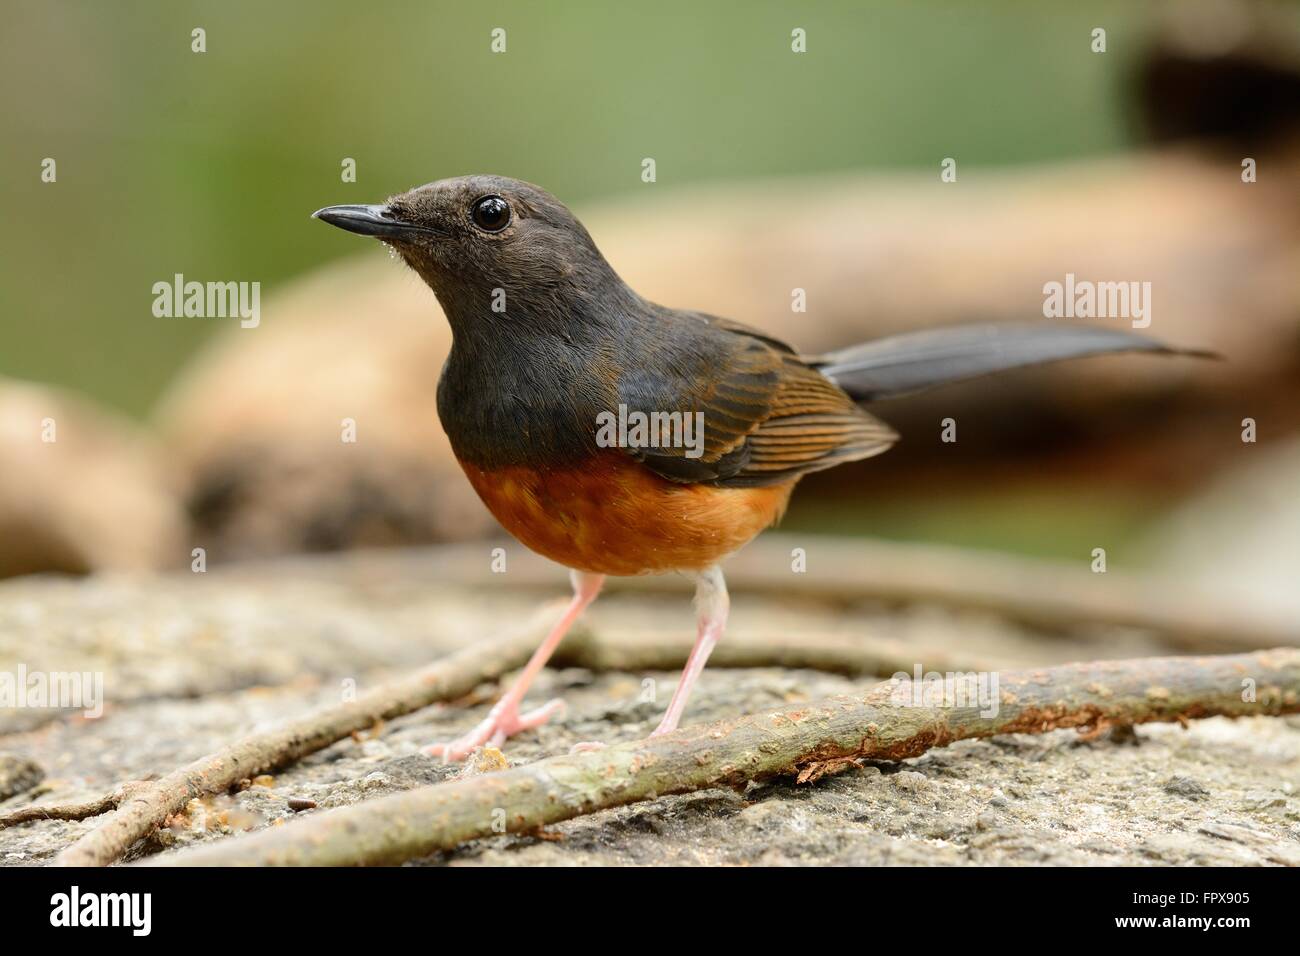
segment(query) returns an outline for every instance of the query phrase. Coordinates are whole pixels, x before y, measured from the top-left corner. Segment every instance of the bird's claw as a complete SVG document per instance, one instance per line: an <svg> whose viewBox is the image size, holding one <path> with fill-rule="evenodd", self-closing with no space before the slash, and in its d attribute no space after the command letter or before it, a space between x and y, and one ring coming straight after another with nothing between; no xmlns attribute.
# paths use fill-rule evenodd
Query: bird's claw
<svg viewBox="0 0 1300 956"><path fill-rule="evenodd" d="M462 761L481 746L500 747L506 739L519 732L540 726L562 709L564 705L561 699L553 699L540 707L521 714L517 705L496 705L486 718L465 735L450 742L432 744L422 750L426 755L442 757L444 763Z"/></svg>

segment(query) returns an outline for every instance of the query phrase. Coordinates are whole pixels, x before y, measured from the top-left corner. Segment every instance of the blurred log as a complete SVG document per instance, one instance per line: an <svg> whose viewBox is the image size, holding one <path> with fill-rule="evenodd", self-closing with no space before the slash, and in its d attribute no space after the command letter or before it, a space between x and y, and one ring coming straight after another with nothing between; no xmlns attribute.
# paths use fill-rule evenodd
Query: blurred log
<svg viewBox="0 0 1300 956"><path fill-rule="evenodd" d="M1300 440L1267 444L1239 443L1240 464L1214 481L1203 492L1184 502L1147 534L1143 556L1177 577L1188 591L1220 594L1256 615L1267 613L1280 619L1300 620Z"/></svg>
<svg viewBox="0 0 1300 956"><path fill-rule="evenodd" d="M728 634L709 657L709 668L767 668L808 669L854 677L885 676L912 672L919 662L926 670L958 671L989 670L995 662L966 653L956 655L934 648L861 634L802 632L743 632ZM551 667L578 667L596 671L676 671L685 665L694 636L681 631L624 631L607 635L584 628L563 643L550 662Z"/></svg>
<svg viewBox="0 0 1300 956"><path fill-rule="evenodd" d="M1191 142L1243 155L1253 155L1262 148L1270 152L1300 136L1300 24L1293 4L1268 0L1178 0L1164 4L1157 19L1158 27L1139 59L1132 84L1142 132L1155 143Z"/></svg>
<svg viewBox="0 0 1300 956"><path fill-rule="evenodd" d="M189 560L185 539L186 522L176 485L155 442L133 424L68 391L10 380L0 380L0 577L47 571L82 573L90 571L155 569Z"/></svg>
<svg viewBox="0 0 1300 956"><path fill-rule="evenodd" d="M932 544L768 532L728 559L724 565L730 590L840 603L931 604L985 611L1052 633L1092 626L1129 627L1153 632L1168 646L1194 652L1227 652L1278 646L1300 646L1300 625L1294 615L1204 581L1186 582L1173 575L1111 568L1105 573L1093 573L1087 555L1072 563ZM563 569L515 544L509 549L509 574L492 573L489 543L362 554L354 558L368 576L383 575L384 566L394 568L390 577L478 587L543 588L562 594L566 589ZM686 579L670 575L615 579L609 587L657 593L691 593ZM807 573L791 571L791 552L798 547L806 553ZM321 571L347 578L350 559L346 558ZM261 575L259 561L229 572L238 575ZM293 568L293 559L275 566Z"/></svg>
<svg viewBox="0 0 1300 956"><path fill-rule="evenodd" d="M654 192L654 199L580 210L602 250L633 287L654 300L735 317L814 352L902 329L976 319L1030 319L1043 314L1043 284L1065 278L1152 282L1152 334L1181 345L1215 348L1230 359L1217 364L1116 357L1025 371L886 405L881 412L904 433L921 428L930 436L943 414L995 414L979 441L996 460L1004 432L1013 442L1074 445L1119 426L1138 432L1144 446L1157 444L1180 414L1202 423L1216 407L1236 416L1242 387L1284 382L1300 348L1300 316L1294 308L1294 264L1300 252L1300 195L1290 187L1296 162L1278 157L1252 186L1241 183L1238 164L1164 151L1111 160L1005 171L964 169L958 184L941 184L936 174L832 177ZM434 391L450 335L433 296L411 273L376 249L350 262L326 267L270 301L260 329L233 330L183 374L158 411L158 420L188 477L187 500L206 544L217 553L244 556L394 542L417 543L480 536L494 526L458 472L438 423ZM791 292L806 289L808 314L791 312ZM344 418L356 421L356 444L339 439Z"/></svg>
<svg viewBox="0 0 1300 956"><path fill-rule="evenodd" d="M189 478L187 500L201 541L214 556L234 557L476 537L496 527L457 466L435 412L435 387L451 338L431 293L396 264L371 258L332 266L295 285L268 306L262 327L225 337L198 357L172 392L160 416L166 442ZM343 419L356 422L356 443L342 442Z"/></svg>

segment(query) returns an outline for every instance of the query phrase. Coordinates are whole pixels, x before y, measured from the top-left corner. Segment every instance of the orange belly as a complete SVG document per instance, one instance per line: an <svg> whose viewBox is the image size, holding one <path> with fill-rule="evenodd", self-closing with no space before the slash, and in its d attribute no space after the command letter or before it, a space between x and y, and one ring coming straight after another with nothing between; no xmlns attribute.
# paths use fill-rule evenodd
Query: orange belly
<svg viewBox="0 0 1300 956"><path fill-rule="evenodd" d="M780 518L796 482L769 487L736 489L674 483L662 478L621 452L611 451L598 456L573 469L542 471L517 466L488 471L461 462L469 480L490 511L507 530L532 550L568 567L586 572L625 576L679 570L697 570L712 566Z"/></svg>

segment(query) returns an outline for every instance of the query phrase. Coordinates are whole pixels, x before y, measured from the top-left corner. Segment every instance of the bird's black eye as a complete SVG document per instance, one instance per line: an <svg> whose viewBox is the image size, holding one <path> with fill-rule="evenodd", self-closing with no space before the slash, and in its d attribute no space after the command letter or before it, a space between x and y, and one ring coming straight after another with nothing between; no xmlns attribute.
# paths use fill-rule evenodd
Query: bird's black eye
<svg viewBox="0 0 1300 956"><path fill-rule="evenodd" d="M488 232L499 232L508 225L511 215L510 207L504 199L498 196L488 196L477 200L471 211L471 218L478 227Z"/></svg>

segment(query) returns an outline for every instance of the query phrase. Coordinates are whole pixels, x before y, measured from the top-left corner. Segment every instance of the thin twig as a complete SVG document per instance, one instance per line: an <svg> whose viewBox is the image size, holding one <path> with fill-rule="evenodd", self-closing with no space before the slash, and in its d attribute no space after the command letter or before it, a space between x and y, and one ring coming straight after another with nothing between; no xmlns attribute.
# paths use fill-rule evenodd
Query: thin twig
<svg viewBox="0 0 1300 956"><path fill-rule="evenodd" d="M357 702L327 709L250 737L136 789L128 806L61 854L56 862L71 865L106 865L116 860L134 843L195 797L225 790L241 780L289 763L383 720L409 713L440 700L453 699L523 663L555 615L549 608L521 635L452 655L416 675L375 688ZM910 671L919 659L929 668L974 670L982 666L974 660L957 661L947 655L874 639L822 635L795 642L748 636L733 641L717 655L717 666L744 667L770 666L803 667L857 676ZM554 658L555 666L637 670L672 669L682 667L690 648L689 635L631 634L608 641L579 626ZM0 818L0 825L52 818L82 819L120 808L121 790L113 792L118 802L107 804L107 795L80 816L64 816L35 807L24 808L12 819Z"/></svg>
<svg viewBox="0 0 1300 956"><path fill-rule="evenodd" d="M748 668L771 667L814 670L853 677L890 676L899 672L911 673L918 662L931 671L989 670L994 663L973 655L957 656L948 651L865 635L820 632L800 633L796 639L785 633L744 631L731 634L716 647L709 661L709 668ZM694 635L686 631L621 631L611 634L597 633L583 626L562 644L551 661L553 667L580 667L599 672L620 671L677 670L683 666L690 651Z"/></svg>
<svg viewBox="0 0 1300 956"><path fill-rule="evenodd" d="M183 853L167 854L148 862L166 865L342 865L398 863L500 832L535 832L544 825L660 796L786 775L809 779L864 758L901 760L960 739L1008 733L1040 733L1059 728L1089 728L1215 716L1275 715L1300 711L1300 650L1281 649L1237 656L1162 658L1090 663L999 674L996 714L976 703L959 706L911 706L897 698L901 687L886 681L859 697L838 697L675 732L661 737L615 745L600 751L554 757L508 770L415 789Z"/></svg>
<svg viewBox="0 0 1300 956"><path fill-rule="evenodd" d="M477 685L522 665L558 614L558 608L548 607L519 633L496 641L482 642L440 660L412 676L374 689L351 702L323 710L249 737L133 791L113 815L56 857L55 865L105 866L120 858L133 843L146 836L195 797L226 790L242 780L298 760L352 734L439 701L453 700L472 691Z"/></svg>
<svg viewBox="0 0 1300 956"><path fill-rule="evenodd" d="M57 820L78 821L101 815L117 808L125 798L128 788L124 786L113 791L88 800L55 804L30 805L0 814L0 829L22 823L41 820Z"/></svg>
<svg viewBox="0 0 1300 956"><path fill-rule="evenodd" d="M845 603L873 600L888 604L932 604L989 611L1007 619L1050 630L1068 630L1089 624L1132 627L1151 631L1172 648L1197 653L1238 652L1280 646L1300 646L1300 626L1292 615L1273 613L1242 596L1206 588L1160 574L1112 567L1107 573L1093 573L1089 554L1074 562L1032 559L1009 554L934 544L768 532L728 560L725 567L729 589ZM352 562L364 563L369 571L390 567L404 579L489 588L501 586L564 589L563 574L555 565L522 549L511 553L509 575L493 574L480 557L484 546L475 542L401 551L357 553L325 561L312 557L292 559L318 576L347 575ZM617 587L646 592L688 592L685 582L673 575L620 579ZM806 573L793 573L791 553L801 548L806 558ZM232 573L257 574L262 565L252 563Z"/></svg>

